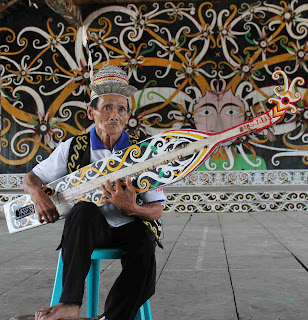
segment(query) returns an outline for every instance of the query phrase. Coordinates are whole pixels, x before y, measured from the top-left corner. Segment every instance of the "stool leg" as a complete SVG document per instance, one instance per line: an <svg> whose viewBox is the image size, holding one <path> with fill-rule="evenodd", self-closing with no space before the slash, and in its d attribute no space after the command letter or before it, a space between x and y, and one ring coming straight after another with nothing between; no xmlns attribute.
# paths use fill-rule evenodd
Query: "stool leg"
<svg viewBox="0 0 308 320"><path fill-rule="evenodd" d="M134 320L143 320L147 319L145 317L144 310L144 306L141 306L138 311L136 315Z"/></svg>
<svg viewBox="0 0 308 320"><path fill-rule="evenodd" d="M152 318L150 304L149 300L147 300L143 306L144 308L145 320L152 320Z"/></svg>
<svg viewBox="0 0 308 320"><path fill-rule="evenodd" d="M99 259L97 260L91 260L91 265L87 278L87 317L90 318L94 317L98 315L99 303L99 295L100 273L100 261Z"/></svg>
<svg viewBox="0 0 308 320"><path fill-rule="evenodd" d="M152 320L152 318L150 306L149 300L148 300L143 304L138 311L136 316L134 320Z"/></svg>
<svg viewBox="0 0 308 320"><path fill-rule="evenodd" d="M62 250L60 250L59 255L57 269L54 284L52 296L50 304L50 306L53 306L59 303L60 298L62 293L62 281L63 267L62 254Z"/></svg>

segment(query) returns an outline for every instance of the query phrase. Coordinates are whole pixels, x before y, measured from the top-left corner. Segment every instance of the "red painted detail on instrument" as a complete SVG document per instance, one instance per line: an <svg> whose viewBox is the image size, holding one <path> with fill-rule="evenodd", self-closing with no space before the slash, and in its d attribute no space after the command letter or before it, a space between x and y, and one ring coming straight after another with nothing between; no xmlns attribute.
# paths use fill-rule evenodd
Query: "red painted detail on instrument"
<svg viewBox="0 0 308 320"><path fill-rule="evenodd" d="M287 97L283 97L281 100L281 102L285 105L287 105L289 102L289 98Z"/></svg>

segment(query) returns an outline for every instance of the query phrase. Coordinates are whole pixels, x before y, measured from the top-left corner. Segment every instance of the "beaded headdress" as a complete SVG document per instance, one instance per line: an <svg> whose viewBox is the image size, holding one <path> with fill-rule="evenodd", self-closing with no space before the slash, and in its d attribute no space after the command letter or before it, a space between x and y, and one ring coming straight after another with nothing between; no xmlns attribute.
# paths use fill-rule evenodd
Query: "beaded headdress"
<svg viewBox="0 0 308 320"><path fill-rule="evenodd" d="M138 89L133 86L129 85L128 78L126 72L118 66L110 65L104 65L94 76L94 78L90 87L92 91L91 94L91 101L95 100L94 99L104 95L111 94L125 96L123 97L127 98L131 97Z"/></svg>

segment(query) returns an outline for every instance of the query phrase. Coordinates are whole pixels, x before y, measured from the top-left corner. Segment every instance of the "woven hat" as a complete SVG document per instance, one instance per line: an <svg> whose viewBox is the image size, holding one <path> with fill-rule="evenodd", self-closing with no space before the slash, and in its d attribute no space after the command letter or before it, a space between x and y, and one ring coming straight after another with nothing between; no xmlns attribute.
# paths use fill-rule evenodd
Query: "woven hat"
<svg viewBox="0 0 308 320"><path fill-rule="evenodd" d="M92 89L91 96L91 101L95 100L94 99L104 95L111 94L125 96L123 97L127 98L131 97L138 89L133 86L129 85L128 78L126 72L118 66L110 65L104 65L94 76L94 78L90 87Z"/></svg>

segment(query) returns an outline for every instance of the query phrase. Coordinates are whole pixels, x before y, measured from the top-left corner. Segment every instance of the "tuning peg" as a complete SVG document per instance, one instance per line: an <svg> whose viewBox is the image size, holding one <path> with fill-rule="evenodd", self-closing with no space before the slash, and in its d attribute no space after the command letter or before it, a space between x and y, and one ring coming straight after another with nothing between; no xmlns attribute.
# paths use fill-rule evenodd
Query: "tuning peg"
<svg viewBox="0 0 308 320"><path fill-rule="evenodd" d="M274 128L267 128L267 135L270 142L275 142L277 140L273 132L274 132Z"/></svg>
<svg viewBox="0 0 308 320"><path fill-rule="evenodd" d="M255 105L251 105L253 106L250 106L250 110L254 118L255 117L257 116L257 113Z"/></svg>
<svg viewBox="0 0 308 320"><path fill-rule="evenodd" d="M263 112L266 113L268 110L269 112L269 110L266 105L263 101L259 101L261 102L259 104Z"/></svg>

